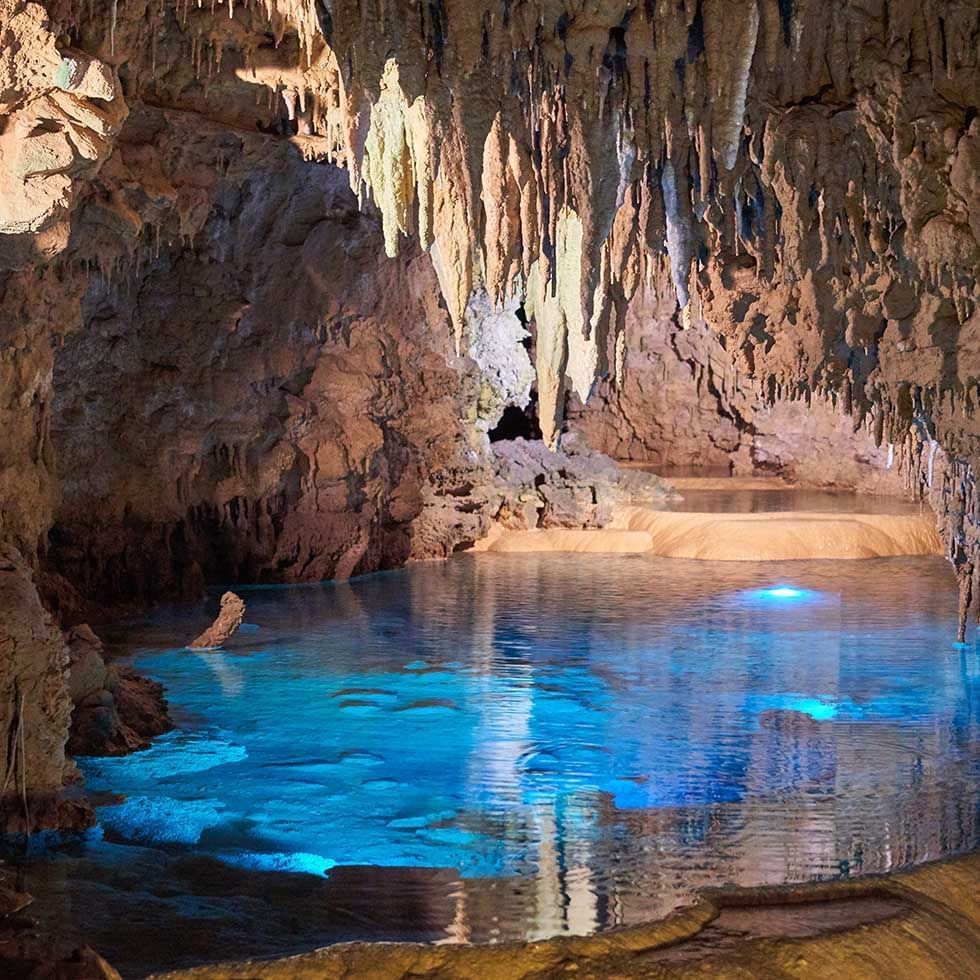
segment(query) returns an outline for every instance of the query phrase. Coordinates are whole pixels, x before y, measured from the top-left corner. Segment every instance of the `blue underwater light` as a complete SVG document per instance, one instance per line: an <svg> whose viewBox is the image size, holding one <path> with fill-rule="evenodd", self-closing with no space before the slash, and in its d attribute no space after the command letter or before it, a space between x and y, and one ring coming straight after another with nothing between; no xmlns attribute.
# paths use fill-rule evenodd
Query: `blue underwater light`
<svg viewBox="0 0 980 980"><path fill-rule="evenodd" d="M796 599L804 596L805 591L788 586L778 586L762 590L761 594L766 597L781 599Z"/></svg>
<svg viewBox="0 0 980 980"><path fill-rule="evenodd" d="M822 592L784 584L777 584L771 586L748 590L738 594L741 600L754 604L779 605L793 605L818 601L825 596Z"/></svg>
<svg viewBox="0 0 980 980"><path fill-rule="evenodd" d="M816 600L821 597L821 592L783 584L751 590L742 594L751 600L781 603L796 603Z"/></svg>
<svg viewBox="0 0 980 980"><path fill-rule="evenodd" d="M788 702L787 708L806 714L818 721L828 721L836 718L840 710L840 706L829 699L801 697Z"/></svg>

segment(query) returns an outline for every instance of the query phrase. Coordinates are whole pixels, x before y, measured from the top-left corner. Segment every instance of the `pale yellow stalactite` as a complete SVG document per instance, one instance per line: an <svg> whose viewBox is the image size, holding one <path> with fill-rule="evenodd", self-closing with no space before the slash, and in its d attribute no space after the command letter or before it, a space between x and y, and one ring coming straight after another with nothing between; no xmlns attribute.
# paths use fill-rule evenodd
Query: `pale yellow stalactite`
<svg viewBox="0 0 980 980"><path fill-rule="evenodd" d="M420 244L423 249L428 249L433 242L432 196L433 174L432 168L431 139L423 97L418 97L407 108L405 114L405 131L412 164L418 210L417 227Z"/></svg>
<svg viewBox="0 0 980 980"><path fill-rule="evenodd" d="M442 141L439 150L439 159L433 189L433 246L431 252L442 292L454 326L457 350L462 350L466 308L474 285L474 238L472 217L468 209L470 176L466 168L466 154L457 129L453 139Z"/></svg>
<svg viewBox="0 0 980 980"><path fill-rule="evenodd" d="M481 191L485 222L484 245L484 274L487 291L499 302L507 292L521 268L522 220L520 177L520 160L513 138L502 134L501 121L498 113L484 143Z"/></svg>
<svg viewBox="0 0 980 980"><path fill-rule="evenodd" d="M755 50L759 24L759 12L756 0L705 0L704 15L707 70L711 101L712 132L714 155L728 171L734 167L739 147L745 109L750 70Z"/></svg>
<svg viewBox="0 0 980 980"><path fill-rule="evenodd" d="M540 263L535 263L528 283L529 304L537 326L536 366L538 375L539 417L545 439L551 447L557 444L563 405L565 377L583 400L588 397L598 369L598 353L595 326L605 299L602 288L596 289L596 311L586 331L582 299L583 226L577 212L563 206L556 220L555 257L552 281L542 279Z"/></svg>
<svg viewBox="0 0 980 980"><path fill-rule="evenodd" d="M371 122L365 145L363 174L382 217L386 253L391 257L397 255L399 234L410 234L413 213L415 182L411 154L406 133L405 118L408 106L399 84L397 62L389 58L380 82L381 94L371 110Z"/></svg>
<svg viewBox="0 0 980 980"><path fill-rule="evenodd" d="M549 296L550 284L542 279L539 262L532 265L528 281L527 311L534 319L536 327L535 356L535 368L537 376L539 421L543 439L550 449L557 446L564 388L564 375L567 358L567 329L559 307L553 296Z"/></svg>

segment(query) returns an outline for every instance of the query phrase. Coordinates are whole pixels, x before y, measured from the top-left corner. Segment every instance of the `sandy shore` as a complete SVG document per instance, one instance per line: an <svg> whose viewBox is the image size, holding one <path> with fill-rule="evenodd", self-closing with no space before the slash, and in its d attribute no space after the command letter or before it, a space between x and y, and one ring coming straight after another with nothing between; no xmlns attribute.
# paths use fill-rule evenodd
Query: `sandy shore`
<svg viewBox="0 0 980 980"><path fill-rule="evenodd" d="M712 491L782 491L798 489L797 484L778 477L728 476L709 477L699 476L675 477L667 476L663 477L672 487L680 492L687 490ZM629 469L656 472L652 464L620 461L617 465L624 469Z"/></svg>

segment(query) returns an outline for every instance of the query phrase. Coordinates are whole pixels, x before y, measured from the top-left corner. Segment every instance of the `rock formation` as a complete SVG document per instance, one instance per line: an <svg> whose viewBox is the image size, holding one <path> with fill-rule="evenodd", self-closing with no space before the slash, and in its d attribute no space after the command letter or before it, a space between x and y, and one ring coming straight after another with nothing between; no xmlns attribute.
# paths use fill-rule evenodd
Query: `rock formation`
<svg viewBox="0 0 980 980"><path fill-rule="evenodd" d="M980 534L975 484L980 214L980 11L972 0L588 0L277 0L191 4L0 0L0 650L0 758L7 761L4 807L17 814L25 771L35 816L57 812L70 711L64 644L37 591L72 626L88 618L88 605L200 594L206 581L295 581L348 576L422 557L442 557L483 535L493 519L592 526L602 502L558 458L508 459L488 443L505 409L533 406L550 451L569 427L599 451L673 465L712 462L742 473L762 468L839 485L906 488L931 500L961 582L964 620L980 584ZM532 474L530 487L515 491L516 470Z"/></svg>
<svg viewBox="0 0 980 980"><path fill-rule="evenodd" d="M73 706L67 749L72 756L95 755L122 755L148 746L151 738L164 733L172 727L161 685L137 674L131 667L105 663L103 644L87 624L82 624L71 629L66 637L68 652L68 690Z"/></svg>
<svg viewBox="0 0 980 980"><path fill-rule="evenodd" d="M242 599L233 592L228 591L223 594L220 601L220 607L218 616L209 628L188 645L192 649L217 649L224 645L237 631L243 620L245 611L245 605Z"/></svg>
<svg viewBox="0 0 980 980"><path fill-rule="evenodd" d="M0 782L0 828L20 831L61 822L58 797L66 778L65 742L72 705L65 682L66 654L61 636L45 609L31 579L29 564L17 554L0 554L0 743L2 771Z"/></svg>
<svg viewBox="0 0 980 980"><path fill-rule="evenodd" d="M575 399L569 400L568 425L591 446L618 459L649 463L670 474L687 468L712 469L731 474L773 473L807 485L854 489L874 493L901 493L904 484L894 449L876 445L872 437L826 398L766 401L752 383L751 375L738 372L720 337L704 323L684 328L674 315L676 308L671 292L642 288L628 308L625 325L625 354L619 379L599 381L586 405Z"/></svg>

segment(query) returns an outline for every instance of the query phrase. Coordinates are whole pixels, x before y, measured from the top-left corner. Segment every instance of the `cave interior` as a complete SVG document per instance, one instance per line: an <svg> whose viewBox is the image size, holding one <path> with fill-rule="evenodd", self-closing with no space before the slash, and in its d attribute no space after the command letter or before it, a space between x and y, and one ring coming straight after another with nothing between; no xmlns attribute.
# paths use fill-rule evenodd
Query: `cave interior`
<svg viewBox="0 0 980 980"><path fill-rule="evenodd" d="M934 602L940 660L959 650L976 693L975 617L980 615L980 506L973 469L980 438L980 7L972 0L292 0L149 3L143 0L0 0L0 821L9 841L92 834L103 805L84 759L137 757L183 727L167 681L133 663L126 625L166 607L170 648L188 642L210 622L225 588L244 594L246 629L274 586L367 582L358 601L382 621L388 608L369 575L441 560L514 569L515 607L562 608L563 588L546 569L567 566L570 617L592 588L613 596L633 574L627 556L679 562L644 599L667 616L675 578L703 605L739 560L755 568L742 591L777 609L821 590L862 600L861 560L898 562L868 573L867 623ZM14 853L0 864L0 932L16 976L116 976L95 952L58 946L56 910L25 926L21 896L32 888ZM236 958L235 939L213 950L202 937L178 965L154 946L137 971ZM844 708L797 700L764 707L796 718L795 739ZM793 575L793 561L840 559L827 581ZM480 623L472 593L442 577L436 587ZM980 844L975 810L956 847ZM978 756L977 695L965 738ZM77 973L29 973L54 959ZM458 695L417 696L434 710ZM375 938L417 938L407 925Z"/></svg>

